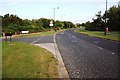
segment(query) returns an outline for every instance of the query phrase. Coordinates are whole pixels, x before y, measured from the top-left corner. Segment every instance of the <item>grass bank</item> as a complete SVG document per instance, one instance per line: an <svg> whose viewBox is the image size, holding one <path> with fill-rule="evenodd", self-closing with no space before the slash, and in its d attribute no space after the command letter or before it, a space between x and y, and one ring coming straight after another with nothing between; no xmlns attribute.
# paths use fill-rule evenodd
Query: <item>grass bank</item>
<svg viewBox="0 0 120 80"><path fill-rule="evenodd" d="M113 31L109 31L106 36L105 34L104 36L104 32L102 31L89 31L82 29L78 30L75 30L75 32L76 32L89 35L90 36L94 36L107 39L118 41L120 41L119 36L120 38L120 32Z"/></svg>
<svg viewBox="0 0 120 80"><path fill-rule="evenodd" d="M58 76L57 65L57 61L53 56L51 53L44 49L37 46L34 46L34 45L21 42L15 42L9 43L3 42L2 45L2 77L5 78L57 78Z"/></svg>
<svg viewBox="0 0 120 80"><path fill-rule="evenodd" d="M40 32L36 33L26 34L15 35L14 37L28 37L39 36L43 36L52 35L61 31L64 31L68 29L63 29L58 31L51 30L53 31Z"/></svg>
<svg viewBox="0 0 120 80"><path fill-rule="evenodd" d="M55 31L47 31L45 32L41 32L28 34L23 34L17 35L14 37L30 37L37 36L41 36L52 35L56 33Z"/></svg>

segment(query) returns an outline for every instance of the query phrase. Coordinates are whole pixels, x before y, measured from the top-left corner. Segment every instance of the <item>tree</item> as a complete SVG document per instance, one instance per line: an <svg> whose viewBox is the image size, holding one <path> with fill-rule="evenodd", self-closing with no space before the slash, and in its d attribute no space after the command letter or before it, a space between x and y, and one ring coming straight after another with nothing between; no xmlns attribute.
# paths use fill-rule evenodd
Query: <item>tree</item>
<svg viewBox="0 0 120 80"><path fill-rule="evenodd" d="M109 17L108 24L109 30L116 31L117 31L119 27L118 28L118 23L120 23L120 20L118 20L120 15L120 8L115 6L114 6L110 8L108 12L108 19Z"/></svg>
<svg viewBox="0 0 120 80"><path fill-rule="evenodd" d="M20 32L24 30L29 30L31 32L35 32L47 30L52 28L49 26L50 22L52 19L43 18L37 19L27 20L29 19L22 19L17 16L18 15L8 14L3 15L5 16L0 16L2 19L1 23L2 21L2 31L5 32L10 32L15 33L16 32ZM61 21L56 21L56 27L61 27L62 29L65 25L66 28L70 28L74 27L74 24L71 22L65 21L65 23Z"/></svg>
<svg viewBox="0 0 120 80"><path fill-rule="evenodd" d="M86 30L99 31L104 30L104 22L102 18L101 11L100 11L95 15L96 19L94 18L93 17L93 22L87 21L89 22L87 22L83 25L87 28L85 28Z"/></svg>

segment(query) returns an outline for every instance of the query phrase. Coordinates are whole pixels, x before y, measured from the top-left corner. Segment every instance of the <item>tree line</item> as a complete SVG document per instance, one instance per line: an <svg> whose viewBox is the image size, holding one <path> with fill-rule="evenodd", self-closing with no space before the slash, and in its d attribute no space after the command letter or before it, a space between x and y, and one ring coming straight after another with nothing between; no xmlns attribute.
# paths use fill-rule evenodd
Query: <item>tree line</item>
<svg viewBox="0 0 120 80"><path fill-rule="evenodd" d="M18 15L8 14L3 15L5 16L0 16L0 17L2 21L2 32L8 33L9 32L14 33L12 34L19 33L22 31L29 31L30 33L43 31L50 30L57 27L58 28L72 28L76 26L71 22L69 21L57 21L59 20L55 21L52 19L43 18L37 19L31 19L33 20L26 19L22 19L17 16ZM53 21L55 25L51 27L50 24L51 19Z"/></svg>
<svg viewBox="0 0 120 80"><path fill-rule="evenodd" d="M85 26L86 31L87 30L96 31L101 31L105 30L105 18L107 17L107 25L106 23L107 26L106 27L108 27L110 31L118 31L119 30L120 22L120 6L113 6L108 9L110 10L108 10L102 15L101 16L101 11L100 11L94 16L97 18L93 18L92 21L93 22L87 21L86 23L78 24L76 25L81 26Z"/></svg>

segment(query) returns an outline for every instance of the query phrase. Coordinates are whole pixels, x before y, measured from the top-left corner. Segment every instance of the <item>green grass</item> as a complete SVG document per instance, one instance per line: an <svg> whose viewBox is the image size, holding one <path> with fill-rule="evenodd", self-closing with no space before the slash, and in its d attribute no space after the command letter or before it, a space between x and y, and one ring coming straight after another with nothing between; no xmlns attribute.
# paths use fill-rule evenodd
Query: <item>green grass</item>
<svg viewBox="0 0 120 80"><path fill-rule="evenodd" d="M25 34L16 35L15 37L28 37L39 36L43 36L52 35L61 31L61 30L57 31L52 30L52 31L41 32L37 33ZM62 29L63 32L64 31L68 29L66 29Z"/></svg>
<svg viewBox="0 0 120 80"><path fill-rule="evenodd" d="M75 32L80 32L78 33L86 34L90 36L94 36L107 39L118 41L120 41L119 39L120 35L120 33L119 32L111 31L108 32L107 35L106 34L105 36L103 31L89 31L85 30L81 29L83 30L79 29L81 30L75 30Z"/></svg>
<svg viewBox="0 0 120 80"><path fill-rule="evenodd" d="M13 42L9 43L3 42L2 45L2 77L5 78L57 78L58 76L57 65L57 61L53 56L51 53L44 49L37 46L34 46L34 45L21 42Z"/></svg>
<svg viewBox="0 0 120 80"><path fill-rule="evenodd" d="M14 37L28 37L37 36L41 36L52 35L56 33L56 31L48 31L44 32L35 33L27 34L23 34L17 35Z"/></svg>

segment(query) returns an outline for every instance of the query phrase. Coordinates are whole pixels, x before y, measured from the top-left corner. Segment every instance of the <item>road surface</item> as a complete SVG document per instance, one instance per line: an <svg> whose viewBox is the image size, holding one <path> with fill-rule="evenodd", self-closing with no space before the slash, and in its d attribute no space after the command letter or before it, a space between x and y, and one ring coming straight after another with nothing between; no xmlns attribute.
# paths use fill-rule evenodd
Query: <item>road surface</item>
<svg viewBox="0 0 120 80"><path fill-rule="evenodd" d="M44 43L54 43L53 36L54 35L49 35L51 36L44 36L32 37L28 37L16 38L12 38L12 42L16 42L15 41L19 42L23 42L35 44ZM9 39L8 40L9 42Z"/></svg>
<svg viewBox="0 0 120 80"><path fill-rule="evenodd" d="M108 40L94 37L91 37L86 35L73 32L73 30L70 30L63 32L56 35L56 39L57 43L59 49L64 62L67 70L71 78L118 78L118 67L120 67L118 64L118 42Z"/></svg>
<svg viewBox="0 0 120 80"><path fill-rule="evenodd" d="M119 74L119 69L120 65L118 64L119 54L118 46L119 42L112 41L95 37L89 36L86 35L73 32L73 30L69 30L56 34L55 38L60 52L64 62L66 68L69 74L70 78L118 78ZM51 36L35 37L17 38L13 38L12 41L17 41L31 43L35 44L44 43L54 43L53 37L55 37L52 34Z"/></svg>

